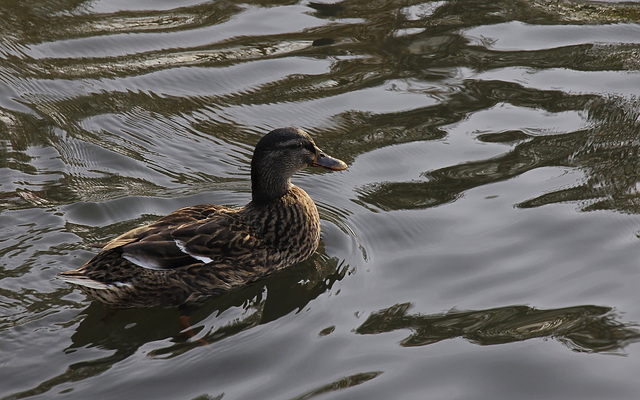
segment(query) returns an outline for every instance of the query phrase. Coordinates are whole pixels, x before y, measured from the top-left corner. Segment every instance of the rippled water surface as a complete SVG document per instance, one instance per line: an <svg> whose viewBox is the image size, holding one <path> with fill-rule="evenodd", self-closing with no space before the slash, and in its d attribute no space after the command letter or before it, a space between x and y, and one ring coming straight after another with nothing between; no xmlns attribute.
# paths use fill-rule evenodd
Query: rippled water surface
<svg viewBox="0 0 640 400"><path fill-rule="evenodd" d="M289 399L637 399L640 392L640 267L640 3L567 1L432 1L254 2L65 0L59 1L4 1L0 8L0 398ZM194 337L184 334L176 308L130 309L113 313L55 277L56 273L82 265L96 252L92 246L183 206L210 203L240 206L250 199L249 163L254 144L270 129L295 125L308 131L325 151L351 165L343 172L302 171L293 180L316 200L322 219L322 243L311 259L247 288L208 301L192 313Z"/></svg>

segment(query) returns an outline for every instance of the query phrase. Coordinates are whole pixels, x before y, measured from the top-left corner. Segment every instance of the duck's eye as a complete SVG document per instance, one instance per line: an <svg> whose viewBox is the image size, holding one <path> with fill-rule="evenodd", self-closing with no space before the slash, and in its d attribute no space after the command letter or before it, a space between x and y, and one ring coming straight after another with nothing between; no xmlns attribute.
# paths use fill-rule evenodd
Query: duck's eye
<svg viewBox="0 0 640 400"><path fill-rule="evenodd" d="M294 148L298 149L304 147L304 143L302 141L298 141L296 142L291 146Z"/></svg>

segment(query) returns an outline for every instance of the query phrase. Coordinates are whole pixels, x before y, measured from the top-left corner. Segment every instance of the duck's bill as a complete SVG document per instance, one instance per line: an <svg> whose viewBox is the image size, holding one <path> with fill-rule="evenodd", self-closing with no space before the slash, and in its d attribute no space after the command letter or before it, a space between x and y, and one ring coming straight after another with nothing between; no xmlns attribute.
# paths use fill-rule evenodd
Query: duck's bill
<svg viewBox="0 0 640 400"><path fill-rule="evenodd" d="M346 163L338 159L329 156L323 153L321 150L317 149L316 151L316 155L313 161L310 165L316 167L320 167L336 171L344 170L348 167Z"/></svg>

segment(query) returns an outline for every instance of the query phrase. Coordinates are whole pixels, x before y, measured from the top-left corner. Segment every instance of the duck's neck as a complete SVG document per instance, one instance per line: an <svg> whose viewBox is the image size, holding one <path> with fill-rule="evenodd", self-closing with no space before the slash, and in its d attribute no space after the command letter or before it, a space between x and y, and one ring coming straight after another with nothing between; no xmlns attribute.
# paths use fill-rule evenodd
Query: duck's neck
<svg viewBox="0 0 640 400"><path fill-rule="evenodd" d="M292 187L290 177L283 174L274 173L274 169L264 166L262 168L252 165L251 175L252 193L252 201L255 203L260 204L272 202L284 196Z"/></svg>

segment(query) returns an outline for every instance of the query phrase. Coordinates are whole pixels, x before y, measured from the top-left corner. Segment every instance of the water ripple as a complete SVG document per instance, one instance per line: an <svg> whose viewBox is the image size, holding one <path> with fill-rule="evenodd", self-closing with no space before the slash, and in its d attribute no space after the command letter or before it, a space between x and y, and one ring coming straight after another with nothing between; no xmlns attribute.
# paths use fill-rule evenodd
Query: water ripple
<svg viewBox="0 0 640 400"><path fill-rule="evenodd" d="M411 303L405 303L372 313L362 325L355 331L360 334L370 334L387 332L399 329L411 329L415 333L399 342L403 346L422 346L461 336L478 345L493 345L538 338L554 338L574 351L585 352L603 352L620 353L628 344L640 341L640 332L637 325L619 322L616 315L610 308L594 306L580 306L550 310L541 310L524 306L514 306L478 311L462 311L454 310L445 314L433 315L408 314Z"/></svg>
<svg viewBox="0 0 640 400"><path fill-rule="evenodd" d="M628 2L401 1L316 3L170 1L83 0L50 2L5 2L0 7L0 330L3 334L2 397L85 397L221 398L447 398L511 398L515 392L531 398L636 398L639 358L631 345L638 342L638 240L640 202L638 74L640 59L638 3ZM194 310L159 309L129 310L106 316L106 309L53 278L56 272L80 266L96 253L92 246L189 204L213 203L240 206L250 199L249 164L255 144L270 129L293 124L306 129L326 152L348 162L350 168L337 174L306 170L293 178L317 203L323 224L319 249L309 260L237 292L212 299ZM177 321L181 312L191 313L193 338ZM626 354L622 357L577 356L575 352ZM557 341L572 351L554 351Z"/></svg>

